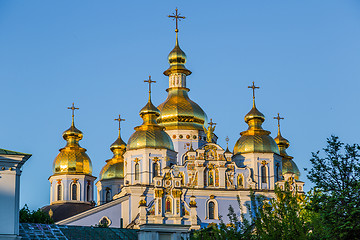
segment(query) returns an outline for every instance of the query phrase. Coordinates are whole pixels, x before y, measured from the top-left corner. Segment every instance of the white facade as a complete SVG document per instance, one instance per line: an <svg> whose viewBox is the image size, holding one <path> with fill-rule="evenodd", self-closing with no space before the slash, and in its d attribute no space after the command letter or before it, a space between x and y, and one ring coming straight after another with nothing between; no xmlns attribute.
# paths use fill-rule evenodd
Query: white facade
<svg viewBox="0 0 360 240"><path fill-rule="evenodd" d="M12 151L8 151L10 154L0 154L0 221L0 239L20 239L19 234L19 204L20 184L21 168L25 162L29 159L31 155L27 154L19 154L21 153L11 154Z"/></svg>

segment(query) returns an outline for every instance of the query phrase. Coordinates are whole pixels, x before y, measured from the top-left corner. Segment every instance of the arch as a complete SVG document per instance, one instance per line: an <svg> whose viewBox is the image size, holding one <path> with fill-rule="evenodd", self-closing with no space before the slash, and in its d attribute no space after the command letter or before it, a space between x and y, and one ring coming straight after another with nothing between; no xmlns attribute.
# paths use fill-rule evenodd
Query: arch
<svg viewBox="0 0 360 240"><path fill-rule="evenodd" d="M218 204L216 200L214 199L210 199L207 201L206 208L206 218L209 219L218 219Z"/></svg>
<svg viewBox="0 0 360 240"><path fill-rule="evenodd" d="M61 201L62 199L62 194L63 196L62 191L62 185L60 182L57 186L57 201Z"/></svg>
<svg viewBox="0 0 360 240"><path fill-rule="evenodd" d="M140 167L138 161L135 165L135 180L139 180L140 176L139 177L140 173L140 168L139 170Z"/></svg>
<svg viewBox="0 0 360 240"><path fill-rule="evenodd" d="M171 205L172 199L169 197L167 197L165 203L165 213L172 213L172 203Z"/></svg>
<svg viewBox="0 0 360 240"><path fill-rule="evenodd" d="M262 165L261 168L261 183L267 183L267 176L266 172L267 170L265 165Z"/></svg>
<svg viewBox="0 0 360 240"><path fill-rule="evenodd" d="M237 184L238 188L243 188L244 186L244 179L243 174L238 174L237 180Z"/></svg>

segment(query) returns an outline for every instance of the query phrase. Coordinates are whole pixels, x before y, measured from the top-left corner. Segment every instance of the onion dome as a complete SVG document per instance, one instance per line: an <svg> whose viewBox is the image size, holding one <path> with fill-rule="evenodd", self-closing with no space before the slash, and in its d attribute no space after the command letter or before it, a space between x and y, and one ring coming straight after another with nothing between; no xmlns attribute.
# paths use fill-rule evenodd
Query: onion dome
<svg viewBox="0 0 360 240"><path fill-rule="evenodd" d="M119 114L119 118L114 120L120 121L119 122L119 133L118 137L114 143L110 146L110 150L113 152L113 156L110 160L106 160L106 164L102 169L100 173L100 180L112 179L119 178L124 178L124 158L123 156L126 150L126 144L122 139L120 133L120 122L124 120L120 118Z"/></svg>
<svg viewBox="0 0 360 240"><path fill-rule="evenodd" d="M199 105L190 99L188 95L189 89L185 87L186 85L186 76L191 74L191 71L185 68L186 59L186 55L180 48L178 42L178 37L176 32L176 43L174 49L170 53L168 59L171 66L164 73L164 75L169 76L170 81L179 81L183 82L183 85L175 84L170 84L169 90L167 88L168 95L166 100L161 105L157 106L161 113L157 121L160 125L166 128L166 130L180 129L203 130L203 126L207 124L207 115Z"/></svg>
<svg viewBox="0 0 360 240"><path fill-rule="evenodd" d="M143 120L143 124L134 128L135 132L131 136L128 141L127 150L131 150L145 148L163 148L171 150L174 150L173 143L171 139L168 134L164 131L164 127L158 125L156 119L160 116L160 111L155 107L151 101L150 92L149 90L149 99L147 104L142 108L140 112L140 116Z"/></svg>
<svg viewBox="0 0 360 240"><path fill-rule="evenodd" d="M92 165L91 161L89 157L86 153L86 149L81 147L78 142L83 138L83 133L75 127L74 122L74 115L73 117L72 124L70 128L63 133L63 138L67 141L67 145L59 150L60 152L55 159L53 163L53 174L83 174L92 175Z"/></svg>
<svg viewBox="0 0 360 240"><path fill-rule="evenodd" d="M160 125L164 127L168 130L177 129L188 129L203 130L203 126L207 124L207 116L200 106L194 102L189 98L188 93L189 89L185 88L168 88L168 96L166 100L161 105L157 106L161 113L159 118L157 120Z"/></svg>
<svg viewBox="0 0 360 240"><path fill-rule="evenodd" d="M273 138L270 135L271 131L267 131L262 128L262 124L265 120L265 116L256 108L254 94L253 96L253 106L249 113L245 117L245 122L249 125L248 130L244 131L240 133L241 136L236 143L234 147L234 154L252 153L256 152L257 153L274 153L279 154L279 150L277 145ZM251 88L258 88L253 85Z"/></svg>
<svg viewBox="0 0 360 240"><path fill-rule="evenodd" d="M176 32L176 43L174 49L169 53L168 57L168 61L170 65L170 66L165 72L164 70L164 75L168 76L173 73L183 73L186 75L190 75L191 73L191 71L187 69L186 69L185 65L187 58L185 52L180 48L178 40L178 35Z"/></svg>
<svg viewBox="0 0 360 240"><path fill-rule="evenodd" d="M281 135L280 126L280 120L282 119L278 112L278 116L273 118L278 120L278 133L276 138L274 139L278 146L280 153L280 154L283 158L282 163L282 174L291 173L295 175L295 179L298 180L300 176L300 172L296 164L292 159L293 159L293 157L288 155L286 151L286 150L290 145L289 141Z"/></svg>

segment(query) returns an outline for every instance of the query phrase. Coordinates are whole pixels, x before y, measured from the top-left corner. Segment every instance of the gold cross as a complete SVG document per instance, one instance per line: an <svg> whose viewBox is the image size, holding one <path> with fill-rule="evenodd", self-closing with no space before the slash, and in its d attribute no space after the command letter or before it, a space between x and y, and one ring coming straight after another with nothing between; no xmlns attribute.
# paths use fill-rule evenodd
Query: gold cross
<svg viewBox="0 0 360 240"><path fill-rule="evenodd" d="M281 117L280 116L278 112L277 117L274 117L274 119L277 119L278 123L278 127L280 127L280 120L281 120L285 119Z"/></svg>
<svg viewBox="0 0 360 240"><path fill-rule="evenodd" d="M212 118L211 118L209 123L208 123L212 128L213 124L215 126L217 124L212 122Z"/></svg>
<svg viewBox="0 0 360 240"><path fill-rule="evenodd" d="M225 138L225 140L227 143L227 147L228 149L228 144L229 140L230 140L228 136Z"/></svg>
<svg viewBox="0 0 360 240"><path fill-rule="evenodd" d="M278 135L280 135L280 120L281 120L285 119L279 116L281 115L278 113L276 118L275 116L274 119L277 119L278 123Z"/></svg>
<svg viewBox="0 0 360 240"><path fill-rule="evenodd" d="M119 113L119 117L113 120L120 122L119 123L119 130L118 128L119 132L119 136L120 136L121 122L121 121L125 121L125 119L122 119L120 114Z"/></svg>
<svg viewBox="0 0 360 240"><path fill-rule="evenodd" d="M72 110L72 124L74 124L74 114L75 110L79 110L79 108L77 108L73 105L75 104L73 102L71 107L69 107L67 108Z"/></svg>
<svg viewBox="0 0 360 240"><path fill-rule="evenodd" d="M248 86L249 89L250 87L253 91L253 99L255 99L255 89L259 89L261 87L256 87L254 84L254 80L252 83L252 86Z"/></svg>
<svg viewBox="0 0 360 240"><path fill-rule="evenodd" d="M174 18L172 19L176 21L176 27L175 32L178 32L178 21L181 21L181 19L185 19L185 18L184 16L180 16L178 13L178 9L176 7L175 11L175 15L173 12L173 15L168 15L169 18Z"/></svg>
<svg viewBox="0 0 360 240"><path fill-rule="evenodd" d="M152 81L151 78L151 77L150 75L148 80L144 80L145 83L146 81L149 85L149 93L151 93L151 85L152 83L156 83L156 81Z"/></svg>

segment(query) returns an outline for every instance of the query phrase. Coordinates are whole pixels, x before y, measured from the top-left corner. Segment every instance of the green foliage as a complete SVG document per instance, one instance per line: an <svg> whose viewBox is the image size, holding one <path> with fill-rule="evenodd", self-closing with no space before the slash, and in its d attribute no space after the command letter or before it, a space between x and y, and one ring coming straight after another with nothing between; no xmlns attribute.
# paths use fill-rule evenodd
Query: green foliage
<svg viewBox="0 0 360 240"><path fill-rule="evenodd" d="M30 211L26 203L23 208L19 211L20 218L20 222L23 223L36 223L49 224L53 224L54 222L47 213L43 212L41 209Z"/></svg>
<svg viewBox="0 0 360 240"><path fill-rule="evenodd" d="M316 185L311 196L311 204L310 209L319 214L318 220L322 223L324 232L329 235L328 239L360 239L360 157L359 153L360 147L357 143L352 145L341 143L337 136L331 136L327 141L327 147L323 149L325 154L325 157L320 157L320 152L312 153L311 163L313 167L309 172L308 177L311 182Z"/></svg>
<svg viewBox="0 0 360 240"><path fill-rule="evenodd" d="M275 189L275 198L267 199L261 196L256 196L252 191L251 196L253 208L255 211L253 214L253 221L255 225L254 239L282 239L297 240L308 239L311 233L312 228L311 227L312 213L306 209L308 203L308 199L305 195L290 191L290 185L286 182L284 191L277 187Z"/></svg>
<svg viewBox="0 0 360 240"><path fill-rule="evenodd" d="M251 229L252 227L249 221L246 217L241 210L241 203L239 197L237 196L238 201L238 205L240 209L240 216L237 216L232 206L230 204L228 211L229 211L227 215L230 221L227 225L222 220L220 215L220 220L221 220L219 225L215 224L209 224L208 227L194 232L192 233L191 238L193 240L207 239L210 240L232 240L251 239Z"/></svg>

